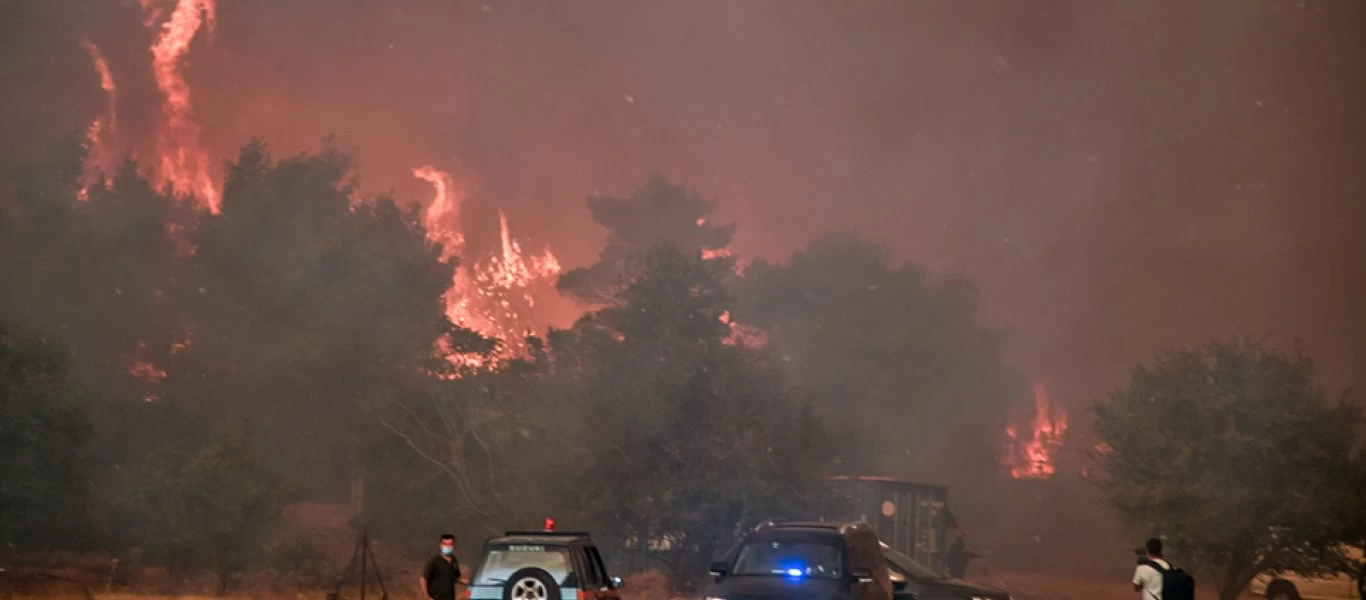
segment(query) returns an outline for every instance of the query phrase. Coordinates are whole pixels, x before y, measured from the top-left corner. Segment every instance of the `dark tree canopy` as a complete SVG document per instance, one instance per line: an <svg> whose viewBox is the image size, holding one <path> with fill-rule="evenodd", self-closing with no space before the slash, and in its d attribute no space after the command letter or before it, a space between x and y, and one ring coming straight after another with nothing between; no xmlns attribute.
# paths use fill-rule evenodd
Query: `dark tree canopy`
<svg viewBox="0 0 1366 600"><path fill-rule="evenodd" d="M175 388L220 420L248 414L259 415L267 448L300 479L333 494L344 493L363 452L368 428L363 406L376 398L418 385L437 338L453 329L444 317L441 297L450 282L453 265L438 261L439 249L428 244L414 212L401 210L390 198L358 199L351 181L351 159L327 145L321 153L274 160L261 142L252 142L228 168L221 214L205 216L192 235L195 252L186 265L192 283L184 297L191 344L168 368Z"/></svg>
<svg viewBox="0 0 1366 600"><path fill-rule="evenodd" d="M1361 424L1361 408L1345 397L1330 400L1315 379L1314 361L1300 352L1283 353L1254 342L1235 340L1170 351L1134 370L1131 381L1096 404L1096 433L1109 449L1103 455L1103 487L1113 508L1128 523L1169 539L1174 559L1217 570L1220 598L1234 600L1257 574L1270 571L1292 571L1308 574L1338 571L1348 566L1340 544L1361 541L1361 495L1362 459L1353 457Z"/></svg>
<svg viewBox="0 0 1366 600"><path fill-rule="evenodd" d="M14 331L0 323L0 457L0 540L15 549L58 548L85 534L89 443L92 430L85 411L88 405L83 393L68 372L67 358L60 348L46 341Z"/></svg>
<svg viewBox="0 0 1366 600"><path fill-rule="evenodd" d="M360 405L376 396L415 386L431 358L433 343L442 335L465 337L445 319L441 296L450 285L453 263L442 263L414 214L387 198L359 199L351 183L351 158L326 145L322 152L274 160L261 142L251 142L228 167L221 215L199 214L185 202L154 190L131 160L114 173L109 186L93 185L86 200L78 200L83 152L78 144L62 145L51 159L18 172L13 183L17 209L7 215L0 233L0 268L8 292L0 296L0 317L48 331L70 347L77 378L102 394L93 419L101 428L99 456L108 466L137 459L158 441L198 440L227 419L258 415L269 456L320 492L344 493L370 429Z"/></svg>
<svg viewBox="0 0 1366 600"><path fill-rule="evenodd" d="M792 389L857 422L877 439L883 463L863 467L907 471L916 477L952 480L964 473L990 474L995 464L998 416L1019 391L1017 379L1002 359L1004 336L979 321L976 290L967 279L950 276L934 277L912 265L894 266L883 248L849 235L831 235L813 241L784 264L754 261L738 284L737 320L763 328L783 359Z"/></svg>
<svg viewBox="0 0 1366 600"><path fill-rule="evenodd" d="M209 567L217 575L217 591L221 595L227 591L231 576L267 560L266 547L291 492L280 476L267 467L250 426L244 422L220 432L192 451L168 446L153 454L136 472L132 487L146 527L142 546L181 574L194 567Z"/></svg>
<svg viewBox="0 0 1366 600"><path fill-rule="evenodd" d="M80 171L77 167L84 154L79 145L61 146L50 160L23 168L14 178L17 210L0 228L0 276L6 292L0 295L0 318L44 331L69 349L74 376L89 388L100 390L98 402L91 406L93 420L105 433L121 431L135 438L146 399L164 391L154 368L135 376L130 372L157 364L164 365L171 345L182 326L182 312L174 305L182 272L168 231L185 223L192 215L181 210L172 198L157 193L139 174L135 162L124 162L113 175L110 187L93 186L86 201L76 201ZM114 459L121 444L102 434L100 457Z"/></svg>
<svg viewBox="0 0 1366 600"><path fill-rule="evenodd" d="M720 317L733 308L725 282L732 268L727 259L704 260L695 252L665 244L627 262L629 284L606 307L583 318L572 330L552 337L551 350L562 384L582 389L583 409L603 434L587 445L583 484L573 488L583 506L592 507L593 523L610 539L667 540L666 563L679 586L689 584L737 527L774 515L794 512L826 471L820 457L811 455L825 442L822 429L786 393L781 374L770 355L728 341L730 330Z"/></svg>
<svg viewBox="0 0 1366 600"><path fill-rule="evenodd" d="M704 199L696 192L655 175L628 197L592 196L586 202L594 221L608 230L608 239L597 260L588 267L572 269L561 277L557 285L562 292L592 304L600 304L609 300L623 287L629 261L661 244L672 244L686 253L721 252L728 246L735 231L735 225L714 225L708 220L715 209L715 204Z"/></svg>

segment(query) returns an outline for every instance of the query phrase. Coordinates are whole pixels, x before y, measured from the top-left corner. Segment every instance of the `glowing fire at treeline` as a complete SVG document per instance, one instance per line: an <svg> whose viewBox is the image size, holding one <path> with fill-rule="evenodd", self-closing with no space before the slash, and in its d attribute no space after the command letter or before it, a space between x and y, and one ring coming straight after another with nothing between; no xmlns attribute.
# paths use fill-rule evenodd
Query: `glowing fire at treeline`
<svg viewBox="0 0 1366 600"><path fill-rule="evenodd" d="M538 254L527 254L511 232L507 216L499 209L499 246L481 253L466 247L460 208L469 194L469 185L431 164L414 167L410 174L434 186L434 195L421 214L428 241L441 247L442 262L459 261L444 298L445 314L451 322L502 341L494 361L518 357L526 352L525 338L537 329L532 319L537 286L552 284L562 271L558 260L549 248ZM221 192L215 180L192 106L191 88L182 71L192 43L201 32L210 37L215 27L215 0L139 0L146 28L153 33L150 65L161 100L151 178L154 184L200 210L217 215L221 210ZM1013 425L1007 428L1006 467L1013 478L1049 478L1055 471L1054 459L1067 429L1066 412L1050 402L1044 382L1034 385L1036 409L1029 438L1022 437ZM78 200L88 200L91 187L98 183L108 186L115 157L110 149L119 141L117 87L105 57L93 42L82 40L107 99L107 109L90 122L83 140L88 154ZM168 377L167 371L146 358L146 345L141 343L127 365L129 375L147 384L158 384ZM764 331L738 323L727 313L719 317L732 331L725 343L759 348L767 343ZM444 340L436 341L436 353L456 364L469 367L490 367L482 359L453 351ZM704 260L731 256L728 249L703 251ZM186 331L183 341L172 344L172 355L187 347L193 332ZM145 397L149 403L158 397L154 394Z"/></svg>
<svg viewBox="0 0 1366 600"><path fill-rule="evenodd" d="M536 329L522 309L536 306L532 287L541 282L552 282L561 272L560 263L548 247L541 255L526 256L517 240L511 236L506 215L499 209L500 239L499 252L459 265L445 299L447 317L454 323L503 341L498 354L502 359L521 355L525 348L524 338ZM423 213L423 220L429 240L442 246L442 261L463 254L464 237L460 229L460 206L465 197L464 187L457 187L452 176L429 165L413 169L413 175L432 184L436 194Z"/></svg>
<svg viewBox="0 0 1366 600"><path fill-rule="evenodd" d="M1035 414L1031 422L1032 436L1023 440L1014 424L1006 428L1007 441L1004 462L1013 478L1047 479L1056 472L1055 460L1068 427L1067 414L1061 405L1055 405L1050 399L1045 381L1037 381L1034 385Z"/></svg>

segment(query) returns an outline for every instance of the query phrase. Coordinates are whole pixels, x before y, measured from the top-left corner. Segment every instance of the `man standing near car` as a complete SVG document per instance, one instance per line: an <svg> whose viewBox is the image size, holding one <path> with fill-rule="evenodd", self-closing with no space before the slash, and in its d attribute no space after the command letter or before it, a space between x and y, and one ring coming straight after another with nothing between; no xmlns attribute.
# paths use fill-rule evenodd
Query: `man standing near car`
<svg viewBox="0 0 1366 600"><path fill-rule="evenodd" d="M461 581L461 571L457 560L454 554L455 544L455 537L451 534L443 534L440 540L439 553L430 559L424 567L419 580L422 597L429 598L433 600L455 600L456 594L455 585Z"/></svg>
<svg viewBox="0 0 1366 600"><path fill-rule="evenodd" d="M1134 590L1140 592L1141 600L1163 600L1163 574L1154 565L1158 566L1165 570L1171 570L1171 565L1162 557L1163 547L1160 539L1154 538L1148 540L1145 545L1146 559L1137 566L1133 579Z"/></svg>

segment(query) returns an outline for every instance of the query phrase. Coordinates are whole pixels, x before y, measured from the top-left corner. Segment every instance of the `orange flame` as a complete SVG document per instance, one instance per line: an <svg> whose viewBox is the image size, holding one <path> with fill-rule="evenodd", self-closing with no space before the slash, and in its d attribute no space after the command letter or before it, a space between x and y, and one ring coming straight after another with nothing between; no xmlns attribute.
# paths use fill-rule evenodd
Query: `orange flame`
<svg viewBox="0 0 1366 600"><path fill-rule="evenodd" d="M516 287L525 287L534 280L559 274L561 268L557 259L548 247L541 256L532 256L529 260L524 259L520 244L510 236L507 217L500 208L499 213L500 225L501 259L495 258L489 271L497 280L501 287L509 288Z"/></svg>
<svg viewBox="0 0 1366 600"><path fill-rule="evenodd" d="M446 315L451 322L501 340L499 358L508 359L522 354L526 351L524 338L534 330L529 312L536 306L531 288L540 282L553 280L562 270L558 260L549 248L539 255L526 256L519 241L512 236L506 214L499 210L500 244L497 252L483 258L464 262L455 273L451 286L445 295ZM442 261L448 260L459 251L464 252L464 239L458 228L460 203L466 195L449 174L429 165L413 169L413 176L433 184L435 196L423 212L423 221L430 242L443 244ZM481 367L473 357L453 355L448 343L438 341L436 351L456 364Z"/></svg>
<svg viewBox="0 0 1366 600"><path fill-rule="evenodd" d="M430 183L435 187L436 196L423 213L424 226L429 240L443 245L442 259L446 260L458 253L463 245L463 237L454 221L458 214L459 206L465 195L458 192L451 175L430 165L425 165L411 170L414 176Z"/></svg>
<svg viewBox="0 0 1366 600"><path fill-rule="evenodd" d="M167 377L167 372L148 361L139 360L133 362L128 369L129 374L138 379L148 383L158 383Z"/></svg>
<svg viewBox="0 0 1366 600"><path fill-rule="evenodd" d="M722 344L733 346L742 346L746 348L755 349L761 348L767 344L767 337L765 332L759 328L739 323L731 316L730 311L724 311L718 319L729 327L730 333L722 340Z"/></svg>
<svg viewBox="0 0 1366 600"><path fill-rule="evenodd" d="M1055 473L1054 459L1062 444L1068 425L1066 411L1060 406L1054 406L1049 397L1046 382L1039 381L1034 384L1035 412L1032 424L1032 438L1021 445L1017 428L1008 425L1005 431L1008 439L1005 461L1012 477L1018 479L1024 478L1047 479Z"/></svg>
<svg viewBox="0 0 1366 600"><path fill-rule="evenodd" d="M107 93L109 97L108 123L110 132L114 134L117 130L117 115L115 107L115 94L117 88L106 60L97 46L87 39L82 39L81 43L82 47L90 56L94 67L100 78L101 89Z"/></svg>
<svg viewBox="0 0 1366 600"><path fill-rule="evenodd" d="M535 307L535 299L531 288L537 284L553 280L562 271L557 259L548 247L541 255L525 257L520 244L511 234L506 216L500 209L500 253L477 260L461 273L452 292L455 303L448 303L448 316L455 322L502 341L500 358L510 358L523 354L526 348L525 337L534 332L530 311Z"/></svg>
<svg viewBox="0 0 1366 600"><path fill-rule="evenodd" d="M176 196L192 195L215 215L220 211L218 190L209 173L209 158L199 141L200 127L194 119L190 101L191 90L181 70L191 42L201 28L211 34L215 26L215 0L179 0L168 20L160 26L160 31L151 47L153 71L158 89L163 95L162 112L164 120L160 127L157 149L160 168L156 174L160 187L169 185ZM162 14L159 1L141 0L148 27L152 27Z"/></svg>
<svg viewBox="0 0 1366 600"><path fill-rule="evenodd" d="M108 65L99 48L88 39L81 39L81 46L90 56L94 67L100 78L100 86L108 98L108 107L107 114L96 117L88 127L83 144L87 152L83 170L82 185L77 194L79 200L84 201L89 199L89 190L96 182L102 180L107 187L111 183L106 175L111 165L111 157L108 152L105 137L117 133L116 86Z"/></svg>

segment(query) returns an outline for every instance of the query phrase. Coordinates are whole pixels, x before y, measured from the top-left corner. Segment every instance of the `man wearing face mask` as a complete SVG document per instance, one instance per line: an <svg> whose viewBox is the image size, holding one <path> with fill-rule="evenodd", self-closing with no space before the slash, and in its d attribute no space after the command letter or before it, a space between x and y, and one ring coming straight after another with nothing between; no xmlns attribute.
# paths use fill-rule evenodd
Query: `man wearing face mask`
<svg viewBox="0 0 1366 600"><path fill-rule="evenodd" d="M442 534L440 541L440 553L430 559L424 568L419 579L422 596L434 600L455 600L456 592L455 587L457 583L461 581L461 571L457 560L454 555L455 537L451 534Z"/></svg>

